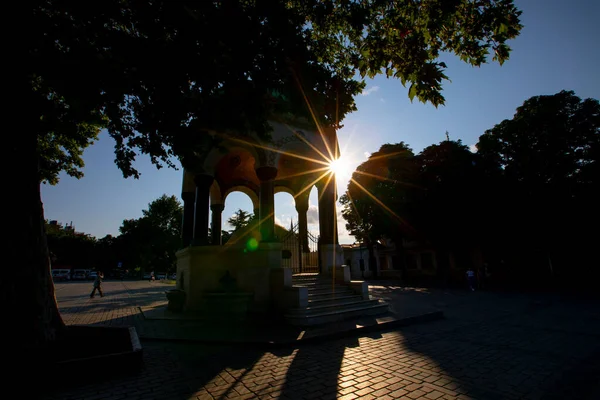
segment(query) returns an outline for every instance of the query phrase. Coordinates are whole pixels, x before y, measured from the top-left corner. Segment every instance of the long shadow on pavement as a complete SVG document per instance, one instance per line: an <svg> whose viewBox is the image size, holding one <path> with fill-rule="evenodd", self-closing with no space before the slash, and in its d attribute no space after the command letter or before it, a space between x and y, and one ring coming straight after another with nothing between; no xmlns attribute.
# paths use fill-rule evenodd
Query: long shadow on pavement
<svg viewBox="0 0 600 400"><path fill-rule="evenodd" d="M422 290L409 294L417 304L407 305L409 290L390 290L381 286L373 289L379 296L385 298L398 310L407 307L419 308L431 306L444 309L447 320L402 329L385 335L379 346L390 350L380 355L381 361L392 374L402 379L405 384L409 383L404 389L416 395L428 396L432 398L446 396L462 396L479 399L545 398L590 399L598 395L597 378L600 372L600 304L556 295L489 293L435 290ZM389 344L401 344L394 352Z"/></svg>

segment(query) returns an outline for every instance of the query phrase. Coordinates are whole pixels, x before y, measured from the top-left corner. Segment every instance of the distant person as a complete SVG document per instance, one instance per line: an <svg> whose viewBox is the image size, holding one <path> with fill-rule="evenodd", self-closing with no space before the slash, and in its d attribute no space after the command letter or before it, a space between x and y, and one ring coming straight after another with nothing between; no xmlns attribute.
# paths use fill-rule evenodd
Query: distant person
<svg viewBox="0 0 600 400"><path fill-rule="evenodd" d="M98 272L95 279L93 283L93 289L90 295L90 298L94 298L96 290L100 293L100 297L103 297L102 286L101 288L102 284L103 274L100 272Z"/></svg>
<svg viewBox="0 0 600 400"><path fill-rule="evenodd" d="M155 275L153 270L150 274L150 278L149 281L151 282L155 281Z"/></svg>
<svg viewBox="0 0 600 400"><path fill-rule="evenodd" d="M467 278L469 286L471 290L471 291L475 291L475 287L476 283L475 273L471 267L470 266L466 273Z"/></svg>

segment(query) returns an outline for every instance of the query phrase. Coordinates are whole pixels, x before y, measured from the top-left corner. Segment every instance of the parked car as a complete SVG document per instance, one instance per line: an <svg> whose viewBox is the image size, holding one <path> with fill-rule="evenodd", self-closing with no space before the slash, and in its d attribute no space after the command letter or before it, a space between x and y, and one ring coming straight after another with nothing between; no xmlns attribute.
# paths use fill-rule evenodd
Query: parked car
<svg viewBox="0 0 600 400"><path fill-rule="evenodd" d="M164 273L160 273L156 275L156 279L161 280L166 279L166 274Z"/></svg>
<svg viewBox="0 0 600 400"><path fill-rule="evenodd" d="M88 274L87 279L90 280L95 280L98 274L96 271L92 271Z"/></svg>
<svg viewBox="0 0 600 400"><path fill-rule="evenodd" d="M176 273L172 273L170 276L171 281L172 280L176 280L177 279L177 275Z"/></svg>
<svg viewBox="0 0 600 400"><path fill-rule="evenodd" d="M77 269L73 271L73 274L72 279L75 280L85 280L87 277L89 270L81 269Z"/></svg>
<svg viewBox="0 0 600 400"><path fill-rule="evenodd" d="M71 276L71 270L69 269L53 269L52 272L52 277L54 281L66 281L70 280Z"/></svg>
<svg viewBox="0 0 600 400"><path fill-rule="evenodd" d="M151 278L151 274L149 273L144 273L143 275L143 279L145 279L150 280Z"/></svg>

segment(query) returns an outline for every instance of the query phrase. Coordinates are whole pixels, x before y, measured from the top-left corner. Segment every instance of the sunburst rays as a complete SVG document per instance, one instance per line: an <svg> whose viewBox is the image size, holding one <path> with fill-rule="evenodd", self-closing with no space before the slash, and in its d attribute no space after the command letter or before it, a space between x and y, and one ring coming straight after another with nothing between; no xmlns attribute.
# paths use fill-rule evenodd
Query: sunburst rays
<svg viewBox="0 0 600 400"><path fill-rule="evenodd" d="M294 79L301 93L311 118L312 118L319 138L323 146L317 146L288 125L285 126L317 156L313 157L281 149L234 137L228 137L231 141L265 150L308 162L319 167L296 171L277 178L282 179L288 179L306 176L310 180L294 194L294 198L297 198L316 185L321 183L324 188L334 185L332 202L337 201L337 177L349 177L349 182L374 201L379 207L405 226L410 227L402 218L368 189L358 182L349 170L351 162L348 157L345 162L339 161L341 153L347 154L350 141L347 142L345 147L340 150L337 140L333 142L320 122L316 112L296 73L294 73ZM372 178L397 184L413 185L373 173L355 170L356 175L368 176ZM369 161L392 158L404 154L400 151L388 154L383 154L369 157ZM333 226L331 231L337 244L337 214L334 205L332 222ZM274 218L274 211L268 215L264 216L255 223L257 227L269 219ZM350 200L350 205L355 213L362 219L350 193L346 192ZM336 255L335 245L332 252L333 258L331 265L335 265ZM327 190L323 190L318 194L320 203ZM336 97L336 124L339 112L338 100ZM234 244L237 240L229 244Z"/></svg>

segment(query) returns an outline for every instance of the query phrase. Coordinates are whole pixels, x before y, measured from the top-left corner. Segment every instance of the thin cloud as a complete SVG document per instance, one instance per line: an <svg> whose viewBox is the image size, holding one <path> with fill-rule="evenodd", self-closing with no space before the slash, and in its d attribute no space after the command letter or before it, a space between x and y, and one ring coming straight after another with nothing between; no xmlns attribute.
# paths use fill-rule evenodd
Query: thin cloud
<svg viewBox="0 0 600 400"><path fill-rule="evenodd" d="M379 90L379 86L373 86L367 89L366 88L362 91L361 95L366 96L367 96L373 93L378 91Z"/></svg>
<svg viewBox="0 0 600 400"><path fill-rule="evenodd" d="M318 209L317 205L311 204L308 209L307 214L307 220L308 224L318 224L319 222L318 213Z"/></svg>
<svg viewBox="0 0 600 400"><path fill-rule="evenodd" d="M469 150L473 153L476 153L478 150L476 146L476 144L473 144L469 146Z"/></svg>
<svg viewBox="0 0 600 400"><path fill-rule="evenodd" d="M371 155L371 153L367 151L365 151L364 154L365 158L368 159L369 159L369 158Z"/></svg>

